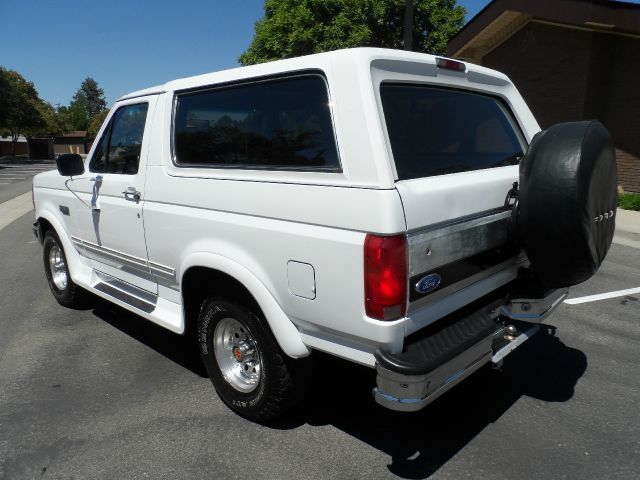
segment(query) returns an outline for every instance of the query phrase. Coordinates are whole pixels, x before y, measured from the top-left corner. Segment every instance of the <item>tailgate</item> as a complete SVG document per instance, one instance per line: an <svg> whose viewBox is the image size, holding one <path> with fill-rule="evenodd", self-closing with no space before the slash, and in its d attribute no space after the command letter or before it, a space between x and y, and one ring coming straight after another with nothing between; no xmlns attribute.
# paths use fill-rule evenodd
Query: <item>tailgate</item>
<svg viewBox="0 0 640 480"><path fill-rule="evenodd" d="M525 138L506 102L494 94L440 86L384 82L380 85L380 97L396 174L396 187L402 200L407 224L409 255L409 332L441 317L515 278L518 266L526 260L510 237L511 210L504 200L519 175L518 164L527 147ZM446 306L433 309L428 313L424 309L446 299ZM411 319L421 308L420 320Z"/></svg>

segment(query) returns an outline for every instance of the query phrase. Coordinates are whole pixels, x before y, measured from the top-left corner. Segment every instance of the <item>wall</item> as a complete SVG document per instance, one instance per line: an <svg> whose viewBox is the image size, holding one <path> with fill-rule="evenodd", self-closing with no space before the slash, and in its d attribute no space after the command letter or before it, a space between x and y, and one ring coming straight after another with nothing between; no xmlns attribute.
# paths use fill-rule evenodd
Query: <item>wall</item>
<svg viewBox="0 0 640 480"><path fill-rule="evenodd" d="M619 182L625 190L640 192L640 113L640 87L638 83L640 76L640 40L635 38L531 22L482 58L482 65L505 72L518 87L543 129L557 122L597 118L611 131L616 144L618 155Z"/></svg>
<svg viewBox="0 0 640 480"><path fill-rule="evenodd" d="M8 141L0 141L0 156L10 156L12 153L12 142ZM28 155L28 145L25 141L16 143L15 150L15 155Z"/></svg>

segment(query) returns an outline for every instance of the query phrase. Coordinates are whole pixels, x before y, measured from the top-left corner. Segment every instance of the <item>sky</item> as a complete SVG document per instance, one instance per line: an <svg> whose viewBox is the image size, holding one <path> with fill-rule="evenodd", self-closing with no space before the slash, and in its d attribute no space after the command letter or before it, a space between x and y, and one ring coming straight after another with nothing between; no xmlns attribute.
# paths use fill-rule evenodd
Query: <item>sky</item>
<svg viewBox="0 0 640 480"><path fill-rule="evenodd" d="M249 45L253 36L255 23L263 14L263 0L156 0L152 2L139 0L0 0L3 41L0 45L0 66L17 71L34 84L41 98L53 104L67 105L83 80L89 75L103 88L109 105L126 93L166 82L170 80L239 66L237 58ZM487 4L489 0L457 0L467 11L467 21Z"/></svg>

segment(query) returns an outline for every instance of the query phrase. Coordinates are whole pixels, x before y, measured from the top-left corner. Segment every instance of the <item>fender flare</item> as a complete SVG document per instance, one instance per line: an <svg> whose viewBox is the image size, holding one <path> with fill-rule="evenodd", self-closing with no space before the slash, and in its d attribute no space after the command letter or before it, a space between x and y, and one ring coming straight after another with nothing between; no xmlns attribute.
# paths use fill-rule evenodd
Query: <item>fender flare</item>
<svg viewBox="0 0 640 480"><path fill-rule="evenodd" d="M298 358L308 356L311 351L303 342L299 331L282 309L278 303L265 286L251 271L227 257L207 252L195 252L186 256L180 265L179 276L180 285L182 286L184 274L189 268L196 267L210 268L224 273L232 277L242 284L249 291L256 301L264 314L266 320L280 347L289 357Z"/></svg>
<svg viewBox="0 0 640 480"><path fill-rule="evenodd" d="M79 254L71 242L68 234L61 221L50 210L41 207L37 211L36 216L36 220L43 219L50 223L62 244L67 262L68 269L72 279L76 282L77 274L77 268L80 264L79 261L80 259Z"/></svg>

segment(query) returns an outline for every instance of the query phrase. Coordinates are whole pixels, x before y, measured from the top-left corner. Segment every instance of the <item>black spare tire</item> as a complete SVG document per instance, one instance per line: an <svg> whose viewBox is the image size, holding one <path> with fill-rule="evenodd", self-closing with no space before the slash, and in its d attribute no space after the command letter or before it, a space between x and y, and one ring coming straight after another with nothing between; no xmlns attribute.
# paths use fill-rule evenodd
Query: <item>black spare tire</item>
<svg viewBox="0 0 640 480"><path fill-rule="evenodd" d="M536 276L545 286L552 288L568 287L585 281L596 272L606 256L614 235L617 198L617 170L613 140L605 127L598 121L583 121L556 124L536 135L520 165L520 183L517 216L518 231Z"/></svg>

